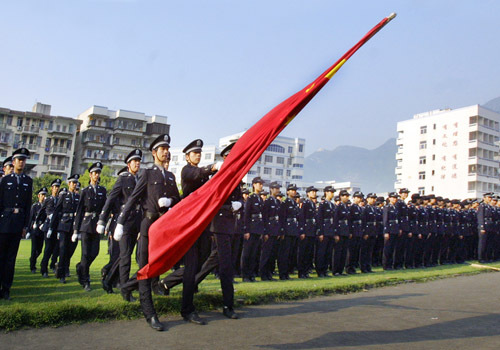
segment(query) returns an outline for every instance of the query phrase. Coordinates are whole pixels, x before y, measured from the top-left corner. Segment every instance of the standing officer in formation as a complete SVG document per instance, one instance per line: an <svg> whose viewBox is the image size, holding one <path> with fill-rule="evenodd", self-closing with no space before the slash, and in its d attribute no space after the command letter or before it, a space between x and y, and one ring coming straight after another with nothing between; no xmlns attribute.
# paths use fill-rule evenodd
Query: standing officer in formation
<svg viewBox="0 0 500 350"><path fill-rule="evenodd" d="M92 263L98 255L100 246L100 237L96 230L98 220L98 216L102 209L106 201L106 189L98 184L101 172L103 167L101 162L96 162L89 167L90 180L90 184L82 190L78 204L74 226L73 239L75 235L81 239L82 254L80 263L78 263L76 269L79 282L87 292L91 292L89 269Z"/></svg>
<svg viewBox="0 0 500 350"><path fill-rule="evenodd" d="M58 202L58 194L61 184L61 179L55 179L51 185L51 196L49 197L43 202L42 207L36 220L39 221L44 221L42 227L45 237L45 247L43 257L41 263L41 273L44 278L48 277L49 260L51 260L50 267L55 273L55 265L59 252L59 247L56 233L51 229L50 224L56 206Z"/></svg>
<svg viewBox="0 0 500 350"><path fill-rule="evenodd" d="M44 240L44 236L43 232L39 228L42 223L37 223L36 219L44 201L48 192L46 187L44 187L39 190L37 195L38 201L32 205L30 216L30 220L28 226L28 232L26 236L27 239L31 238L31 244L30 268L31 271L34 275L36 272L36 261L42 252Z"/></svg>
<svg viewBox="0 0 500 350"><path fill-rule="evenodd" d="M391 192L389 195L389 204L384 207L383 215L384 233L383 266L384 270L392 270L394 267L395 243L396 245L397 238L401 233L398 217L398 213L395 205L398 199L398 194L395 192Z"/></svg>
<svg viewBox="0 0 500 350"><path fill-rule="evenodd" d="M412 234L410 230L409 217L408 209L407 205L405 201L409 194L409 190L405 188L399 189L399 198L396 204L396 208L398 213L398 217L399 223L402 233L400 236L397 236L395 246L395 259L394 266L397 270L403 268L405 256L404 255L405 249L411 239Z"/></svg>
<svg viewBox="0 0 500 350"><path fill-rule="evenodd" d="M272 182L270 185L270 196L264 201L263 210L263 220L265 227L265 233L263 237L259 266L259 272L262 281L270 281L274 280L272 274L275 268L276 256L275 257L276 246L281 230L279 214L281 202L277 198L281 186L276 182Z"/></svg>
<svg viewBox="0 0 500 350"><path fill-rule="evenodd" d="M295 199L297 192L297 188L295 184L291 184L287 186L287 197L281 204L280 213L279 215L281 223L281 243L278 252L278 262L279 276L280 280L286 280L290 279L289 273L290 271L290 262L293 257L293 248L295 240L297 239L300 233L299 224L299 217L300 209Z"/></svg>
<svg viewBox="0 0 500 350"><path fill-rule="evenodd" d="M129 280L131 265L131 258L138 236L143 215L140 203L138 203L129 214L123 226L123 236L112 235L119 246L119 257L114 262L107 274L102 281L103 287L108 293L112 293L112 283L117 276L122 287ZM142 159L142 150L135 149L129 153L125 159L127 166L126 171L121 172L113 188L108 195L106 202L100 214L97 226L97 233L104 234L105 226L114 207L118 208L114 213L116 220L126 204L136 185Z"/></svg>
<svg viewBox="0 0 500 350"><path fill-rule="evenodd" d="M10 289L12 285L14 275L15 263L21 238L26 235L27 229L29 223L32 198L32 179L23 173L26 163L26 159L30 156L30 152L24 147L13 152L12 158L13 172L1 178L0 183L0 297L6 300L10 300Z"/></svg>
<svg viewBox="0 0 500 350"><path fill-rule="evenodd" d="M367 205L363 208L362 217L362 221L363 233L360 246L360 268L362 273L372 273L372 258L374 245L377 234L377 209L375 206L377 196L373 192L366 195L367 201Z"/></svg>
<svg viewBox="0 0 500 350"><path fill-rule="evenodd" d="M349 220L350 216L350 211L348 203L349 201L349 193L345 190L341 190L339 194L340 202L335 208L334 221L334 226L336 229L335 241L336 243L334 252L333 271L335 276L339 276L344 274L344 271L347 255L349 240L352 236Z"/></svg>
<svg viewBox="0 0 500 350"><path fill-rule="evenodd" d="M491 243L495 230L495 214L494 207L491 205L493 193L485 193L483 197L483 203L480 204L477 210L477 223L479 235L478 236L478 251L477 255L480 263L484 263L491 259L487 254L487 246Z"/></svg>
<svg viewBox="0 0 500 350"><path fill-rule="evenodd" d="M315 260L316 271L319 277L328 277L328 269L332 262L333 254L335 228L334 230L334 221L335 205L332 201L335 190L332 186L327 186L323 189L325 196L325 200L319 204L318 211L318 239L316 243Z"/></svg>
<svg viewBox="0 0 500 350"><path fill-rule="evenodd" d="M137 251L139 270L148 264L149 228L163 214L180 201L180 197L174 174L164 169L169 158L170 138L169 134L162 134L151 143L150 147L154 160L154 164L151 168L141 170L138 176L137 183L132 193L128 198L124 208L119 216L114 234L115 239L121 240L130 214L136 210L138 204L142 204L143 217L141 223ZM132 301L131 296L132 291L138 287L142 311L149 325L154 329L160 331L164 331L164 326L159 320L152 299L151 279L139 280L135 276L121 286L121 294L125 300Z"/></svg>
<svg viewBox="0 0 500 350"><path fill-rule="evenodd" d="M350 237L348 246L348 250L347 267L346 272L349 274L356 274L356 269L359 265L359 253L362 236L363 235L362 220L361 218L363 209L360 205L364 198L363 192L357 191L353 195L353 203L350 207L349 213Z"/></svg>
<svg viewBox="0 0 500 350"><path fill-rule="evenodd" d="M59 247L59 261L57 267L56 276L60 281L62 283L66 283L65 278L69 276L70 259L76 247L77 243L71 241L71 235L73 231L73 224L79 201L79 195L75 193L79 177L79 174L73 174L68 179L68 191L61 193L56 205L50 222L49 229L53 232L57 232Z"/></svg>
<svg viewBox="0 0 500 350"><path fill-rule="evenodd" d="M8 156L10 157L5 158L2 165L3 167L3 175L4 177L11 174L14 171L13 160L12 156Z"/></svg>
<svg viewBox="0 0 500 350"><path fill-rule="evenodd" d="M306 190L307 197L304 201L302 206L299 224L302 229L299 237L297 258L298 278L309 278L309 272L312 268L314 249L314 245L317 233L317 212L316 207L317 193L318 189L313 186L309 186Z"/></svg>

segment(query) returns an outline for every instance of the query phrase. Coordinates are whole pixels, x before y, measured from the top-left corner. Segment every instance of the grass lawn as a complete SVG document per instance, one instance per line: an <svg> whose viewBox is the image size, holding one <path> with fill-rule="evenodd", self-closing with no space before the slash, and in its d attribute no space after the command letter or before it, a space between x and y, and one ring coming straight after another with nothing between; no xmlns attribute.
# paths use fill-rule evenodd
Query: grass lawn
<svg viewBox="0 0 500 350"><path fill-rule="evenodd" d="M0 300L0 329L13 330L25 327L59 326L72 323L140 318L143 316L138 302L128 303L122 300L118 290L113 294L107 294L102 288L100 282L100 270L108 262L107 243L102 240L100 253L90 270L92 291L86 293L77 282L75 265L80 259L81 248L79 244L71 263L71 277L67 278L67 284L61 284L51 272L48 278L42 278L40 273L32 274L29 268L29 259L32 242L22 239L17 260L14 281L11 291L12 301ZM389 271L385 272L380 268L376 268L374 274L359 274L345 277L312 278L305 280L293 279L289 281L246 283L235 283L235 297L237 305L248 305L293 300L328 294L355 292L370 288L410 282L421 282L439 278L490 271L465 264L463 265L449 265L425 269ZM222 298L219 281L210 275L200 286L200 291L195 297L195 303L199 311L215 309L222 307ZM160 314L179 314L180 308L182 286L177 286L169 296L154 297L157 310ZM499 262L488 266L500 267ZM137 266L133 265L132 272L137 271ZM41 257L38 258L38 272ZM138 298L138 292L133 293Z"/></svg>

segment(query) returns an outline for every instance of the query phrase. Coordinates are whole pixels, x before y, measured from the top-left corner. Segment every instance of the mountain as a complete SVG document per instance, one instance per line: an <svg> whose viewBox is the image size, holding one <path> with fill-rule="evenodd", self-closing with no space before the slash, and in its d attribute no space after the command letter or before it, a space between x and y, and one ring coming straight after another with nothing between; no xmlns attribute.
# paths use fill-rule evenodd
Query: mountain
<svg viewBox="0 0 500 350"><path fill-rule="evenodd" d="M482 106L494 111L500 113L500 97L498 97L489 101L483 105Z"/></svg>
<svg viewBox="0 0 500 350"><path fill-rule="evenodd" d="M360 185L361 189L365 194L369 192L387 192L394 189L394 183L396 179L395 172L396 163L395 156L397 149L395 138L391 138L382 145L372 150L353 146L340 146L333 150L318 150L305 158L305 170L304 179L311 182L325 180L323 181L334 180L338 182L350 181Z"/></svg>

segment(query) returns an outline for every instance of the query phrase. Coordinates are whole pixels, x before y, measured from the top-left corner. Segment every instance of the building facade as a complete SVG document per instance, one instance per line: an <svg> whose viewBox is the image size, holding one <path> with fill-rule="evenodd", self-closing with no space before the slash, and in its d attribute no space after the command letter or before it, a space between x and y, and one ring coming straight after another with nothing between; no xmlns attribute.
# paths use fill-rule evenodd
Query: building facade
<svg viewBox="0 0 500 350"><path fill-rule="evenodd" d="M397 123L398 136L397 141L398 150L396 155L397 163L395 171L397 176L395 188L407 188L411 191L423 194L436 194L444 197L461 199L470 198L480 198L485 193L499 190L498 156L499 150L498 142L500 135L500 114L478 105L456 109L436 110L414 115L413 119Z"/></svg>
<svg viewBox="0 0 500 350"><path fill-rule="evenodd" d="M27 162L26 173L32 177L43 176L48 173L60 176L64 180L70 175L73 164L76 132L82 122L73 118L61 116L51 116L51 105L36 103L31 112L25 112L17 111L6 108L0 108L0 157L1 161L12 154L13 150L24 147L30 151L31 155Z"/></svg>
<svg viewBox="0 0 500 350"><path fill-rule="evenodd" d="M138 148L143 151L143 165L148 166L152 164L153 160L149 150L150 143L161 134L169 133L171 127L167 122L167 117L159 115L148 116L143 113L124 110L114 111L102 106L92 106L77 117L81 124L77 138L77 145L75 155L74 171L83 174L90 164L99 160L105 165L110 166L115 174L126 165L124 162L125 158L133 149Z"/></svg>

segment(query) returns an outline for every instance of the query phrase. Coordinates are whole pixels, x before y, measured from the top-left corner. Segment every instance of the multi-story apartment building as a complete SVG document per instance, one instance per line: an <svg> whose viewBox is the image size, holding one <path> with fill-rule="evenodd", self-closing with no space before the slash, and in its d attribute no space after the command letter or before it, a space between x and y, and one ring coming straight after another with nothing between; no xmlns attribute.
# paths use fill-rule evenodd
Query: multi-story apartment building
<svg viewBox="0 0 500 350"><path fill-rule="evenodd" d="M100 160L103 164L111 167L115 173L125 166L124 159L133 149L138 148L143 151L143 166L148 166L152 164L153 160L149 150L150 143L161 134L170 132L170 126L167 122L167 117L159 115L148 116L143 113L124 110L114 111L102 106L93 106L76 117L82 122L77 139L77 151L75 155L76 161L73 168L75 172L83 173L90 163Z"/></svg>
<svg viewBox="0 0 500 350"><path fill-rule="evenodd" d="M445 197L462 199L469 198L479 198L486 192L499 190L498 156L499 150L498 142L500 135L500 114L478 105L456 109L436 110L414 115L413 119L402 121L397 124L398 137L397 139L398 151L396 155L397 163L395 171L397 176L395 188L407 188L414 192L425 194L431 193Z"/></svg>
<svg viewBox="0 0 500 350"><path fill-rule="evenodd" d="M48 173L61 176L64 181L70 175L73 162L73 155L75 148L75 136L81 121L68 117L51 115L51 105L36 103L31 112L25 112L17 111L6 108L0 108L0 157L1 161L12 154L13 150L24 147L31 151L31 156L28 160L26 170L31 177L42 176Z"/></svg>

